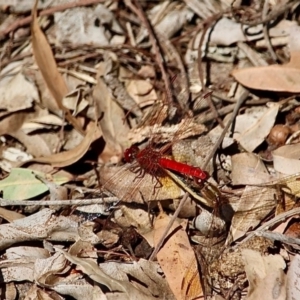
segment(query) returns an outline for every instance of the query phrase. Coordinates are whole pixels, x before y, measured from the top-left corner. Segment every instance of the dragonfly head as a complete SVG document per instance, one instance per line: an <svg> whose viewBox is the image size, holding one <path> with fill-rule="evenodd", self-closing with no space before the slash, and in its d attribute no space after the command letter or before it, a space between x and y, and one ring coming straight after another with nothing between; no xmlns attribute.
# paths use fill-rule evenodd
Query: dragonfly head
<svg viewBox="0 0 300 300"><path fill-rule="evenodd" d="M138 154L140 151L139 147L134 145L129 148L127 148L124 152L124 158L127 163L129 163L133 162L136 158Z"/></svg>
<svg viewBox="0 0 300 300"><path fill-rule="evenodd" d="M203 173L202 178L198 177L196 177L192 178L194 179L194 181L198 186L203 187L203 186L207 180L210 176L208 172L204 171L201 172Z"/></svg>

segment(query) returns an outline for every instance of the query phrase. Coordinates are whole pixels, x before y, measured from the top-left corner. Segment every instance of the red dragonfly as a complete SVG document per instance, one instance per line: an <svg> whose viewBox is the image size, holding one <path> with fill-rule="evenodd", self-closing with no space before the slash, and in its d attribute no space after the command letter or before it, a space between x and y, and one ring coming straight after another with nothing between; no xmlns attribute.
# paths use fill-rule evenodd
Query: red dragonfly
<svg viewBox="0 0 300 300"><path fill-rule="evenodd" d="M173 141L160 148L155 147L154 134L145 148L141 149L134 145L124 151L124 159L129 165L125 166L122 170L112 171L112 176L108 174L109 169L103 173L102 182L104 189L110 190L125 202L130 202L142 195L146 198L151 196L152 200L160 200L173 198L173 196L161 196L168 193L164 191L170 187L170 181L176 185L170 178L168 170L172 171L186 178L187 177L195 181L200 187L208 179L209 175L199 167L195 167L185 163L177 161L168 157L168 151L176 140L184 133L186 133L192 124L193 118L188 117L183 121L173 137ZM156 119L161 121L163 113L159 113ZM154 185L149 184L149 181L156 181ZM116 189L118 193L115 193L114 185L118 186Z"/></svg>
<svg viewBox="0 0 300 300"><path fill-rule="evenodd" d="M131 163L136 160L139 165L137 169L139 173L138 177L139 176L143 176L146 172L153 176L159 181L157 175L162 167L163 168L174 171L186 176L193 178L200 185L203 181L207 180L208 176L207 172L203 171L198 167L194 167L187 164L176 161L175 160L163 157L163 151L155 149L149 146L149 145L143 149L141 151L138 146L133 145L129 148L125 150L124 155L126 162ZM133 168L132 171L136 171Z"/></svg>

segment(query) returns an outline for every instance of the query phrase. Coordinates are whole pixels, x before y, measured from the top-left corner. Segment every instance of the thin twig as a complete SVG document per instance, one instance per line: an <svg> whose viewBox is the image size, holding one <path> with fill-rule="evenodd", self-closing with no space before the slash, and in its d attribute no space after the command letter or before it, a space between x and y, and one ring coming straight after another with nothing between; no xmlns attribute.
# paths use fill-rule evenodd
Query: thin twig
<svg viewBox="0 0 300 300"><path fill-rule="evenodd" d="M261 231L255 231L255 235L258 236L266 238L273 241L279 241L289 245L300 245L300 239L289 236L286 235L278 232L273 232L268 230L264 231L260 230Z"/></svg>
<svg viewBox="0 0 300 300"><path fill-rule="evenodd" d="M200 38L198 49L198 56L197 60L198 66L198 73L201 85L203 90L205 88L204 77L202 67L202 46L204 42L205 37L208 30L208 29L212 27L212 24L216 23L226 12L232 10L230 9L226 10L225 10L213 15L205 20L203 24L202 33L201 37ZM209 37L207 40L208 43L209 39ZM206 52L205 50L204 53Z"/></svg>
<svg viewBox="0 0 300 300"><path fill-rule="evenodd" d="M171 83L166 71L164 57L163 59L161 48L158 40L156 37L155 32L144 11L141 5L140 4L139 0L133 0L135 5L135 7L132 3L131 0L125 0L125 3L139 18L141 20L148 31L150 40L155 53L156 59L156 61L161 71L165 86L167 95L168 104L171 104L173 101L173 97L172 92Z"/></svg>
<svg viewBox="0 0 300 300"><path fill-rule="evenodd" d="M115 197L108 197L106 198L99 198L87 199L65 200L7 200L0 198L0 207L8 206L12 206L16 205L21 206L44 206L48 205L69 206L73 206L71 205L81 206L95 204L105 204L114 203L119 201L119 198Z"/></svg>
<svg viewBox="0 0 300 300"><path fill-rule="evenodd" d="M246 238L241 242L237 244L230 248L230 250L236 249L240 244L250 240L252 237L258 235L255 233L267 230L272 227L276 225L293 216L298 215L300 214L300 208L296 208L291 210L280 214L276 216L259 227L255 230L248 234Z"/></svg>
<svg viewBox="0 0 300 300"><path fill-rule="evenodd" d="M149 259L149 261L153 261L155 258L158 252L161 248L171 228L179 214L182 208L189 196L189 193L185 193L182 200L181 199L180 203L172 217L162 236L160 240L156 246Z"/></svg>
<svg viewBox="0 0 300 300"><path fill-rule="evenodd" d="M269 51L271 56L275 63L278 59L277 56L273 49L270 39L268 27L268 23L264 23L263 26L263 32L264 38L266 42L266 45ZM269 6L269 0L265 0L264 3L262 13L262 18L265 19L267 15Z"/></svg>
<svg viewBox="0 0 300 300"><path fill-rule="evenodd" d="M206 20L203 27L201 36L198 47L198 59L197 61L198 73L202 89L204 93L206 92L206 88L204 80L204 73L202 67L202 45L203 45L206 34L209 28L211 28L212 24L216 24L217 21L222 17L225 12L225 11L219 13L212 16ZM208 98L207 102L211 110L215 117L215 118L222 127L224 127L224 126L213 103L210 98L209 100ZM209 42L209 38L207 38L207 45ZM205 49L204 54L206 51Z"/></svg>
<svg viewBox="0 0 300 300"><path fill-rule="evenodd" d="M206 159L202 167L204 169L207 167L211 159L215 154L223 140L223 139L229 128L233 122L239 110L239 109L244 102L248 96L249 92L247 91L241 95L236 103L234 110L231 117L229 121L225 126L219 138L211 152L206 158Z"/></svg>
<svg viewBox="0 0 300 300"><path fill-rule="evenodd" d="M169 52L171 56L175 58L177 68L180 70L180 81L182 89L178 95L176 95L176 97L183 110L186 111L187 106L190 96L189 86L189 82L185 68L184 64L181 57L176 48L171 42L170 40L163 37L162 35L158 34L158 37L162 47L165 51L167 53Z"/></svg>

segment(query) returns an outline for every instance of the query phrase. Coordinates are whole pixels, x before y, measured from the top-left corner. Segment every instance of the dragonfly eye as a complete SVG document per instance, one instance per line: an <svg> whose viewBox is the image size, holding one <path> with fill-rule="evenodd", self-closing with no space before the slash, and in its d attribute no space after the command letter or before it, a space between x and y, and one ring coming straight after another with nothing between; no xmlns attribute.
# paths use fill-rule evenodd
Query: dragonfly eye
<svg viewBox="0 0 300 300"><path fill-rule="evenodd" d="M124 152L124 158L127 163L131 163L132 162L136 159L137 155L139 152L140 151L138 147L133 145L129 148L127 148Z"/></svg>
<svg viewBox="0 0 300 300"><path fill-rule="evenodd" d="M193 179L196 184L200 187L203 187L204 181L202 179L194 177Z"/></svg>

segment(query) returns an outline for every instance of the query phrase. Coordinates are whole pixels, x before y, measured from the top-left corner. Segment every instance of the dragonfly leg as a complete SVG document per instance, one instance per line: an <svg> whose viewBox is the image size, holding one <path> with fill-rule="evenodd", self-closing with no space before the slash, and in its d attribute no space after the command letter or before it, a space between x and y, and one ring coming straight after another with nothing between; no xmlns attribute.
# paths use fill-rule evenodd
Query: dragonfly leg
<svg viewBox="0 0 300 300"><path fill-rule="evenodd" d="M144 170L138 166L134 166L134 167L128 169L131 171L131 172L137 174L137 175L134 180L136 180L138 178L142 178L145 174L146 173L145 170Z"/></svg>
<svg viewBox="0 0 300 300"><path fill-rule="evenodd" d="M162 182L161 182L157 176L153 176L152 179L152 181L155 177L156 181L156 182L153 189L153 195L157 194L156 193L156 190L162 188L163 186Z"/></svg>

